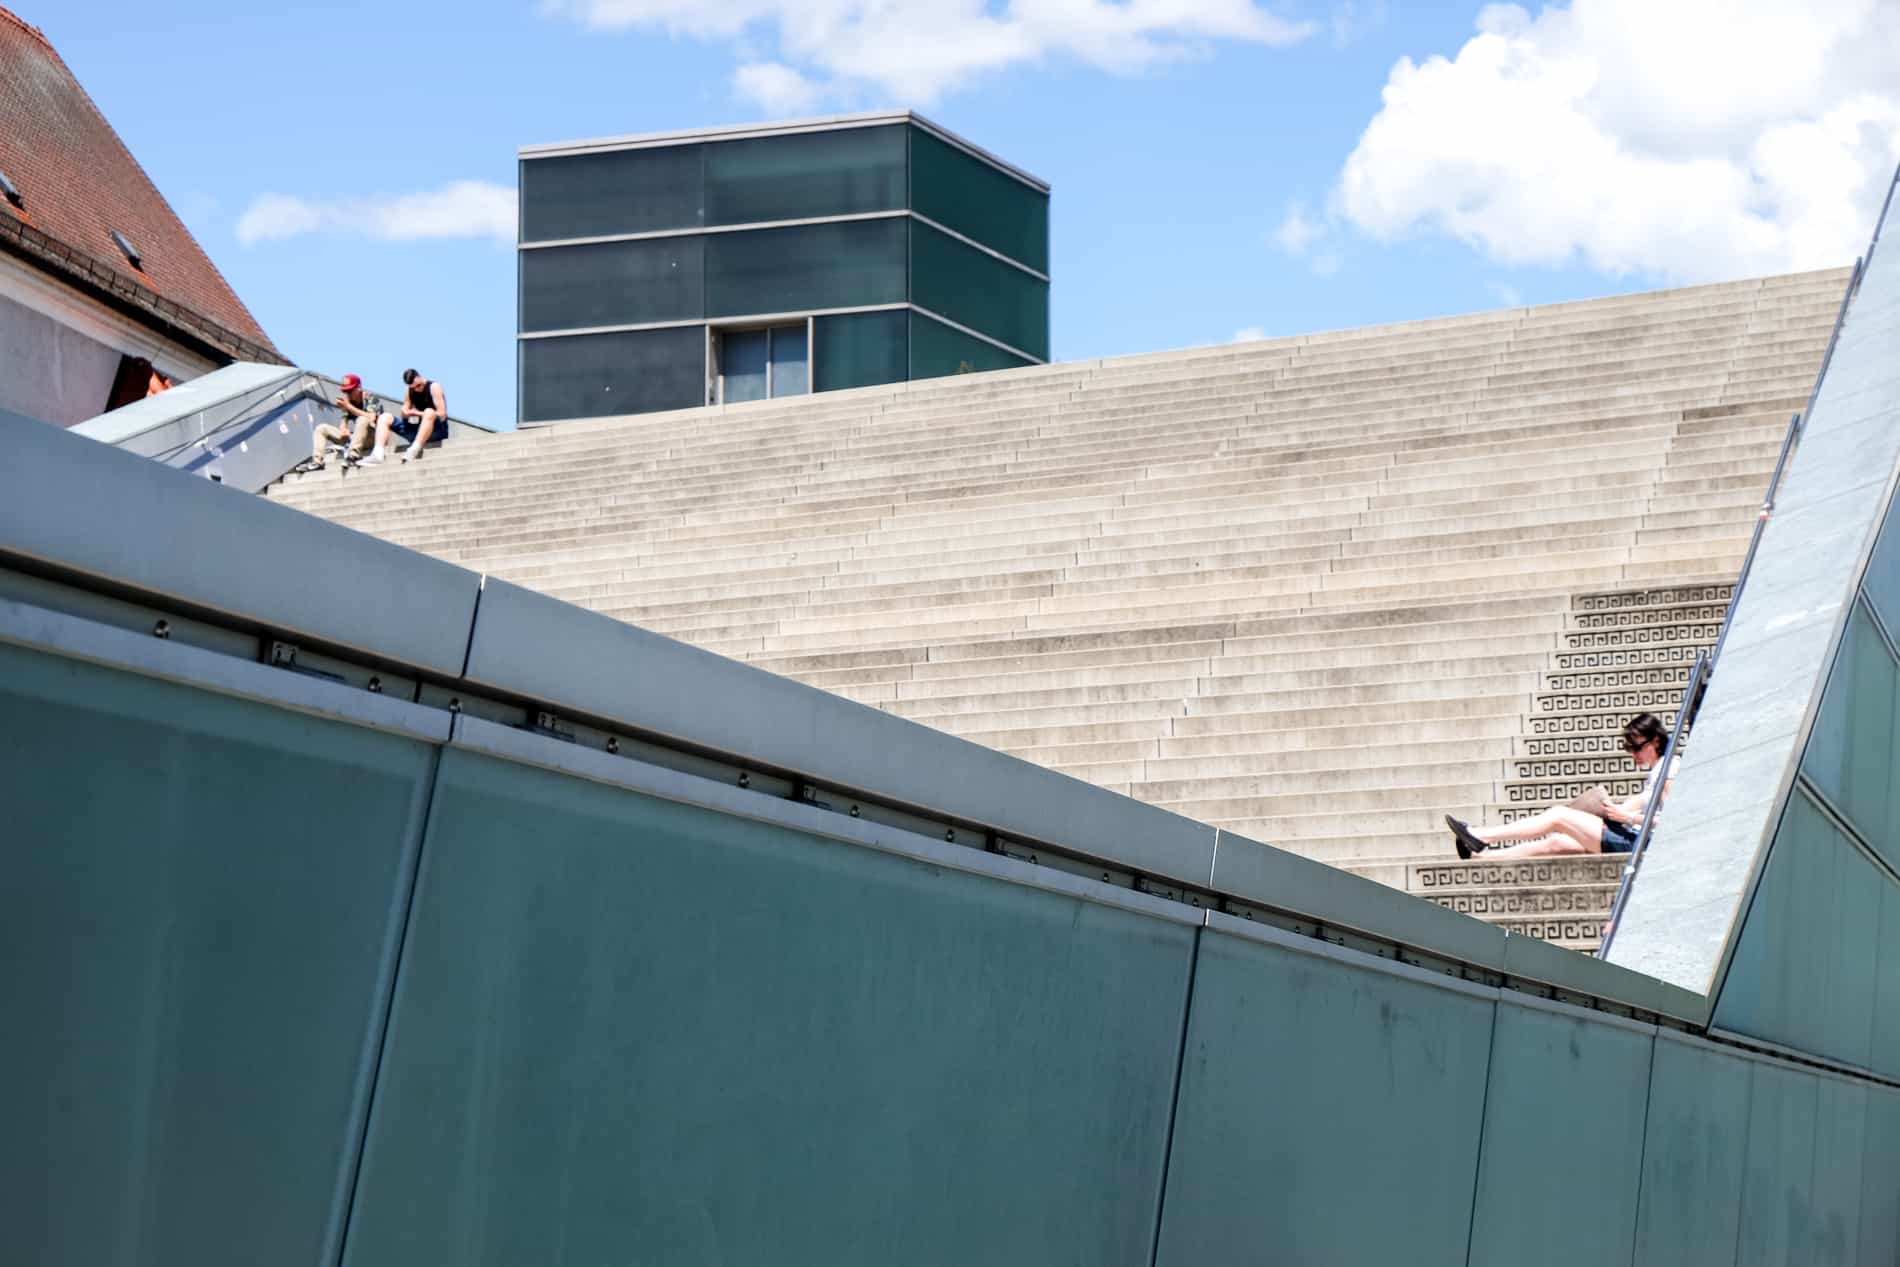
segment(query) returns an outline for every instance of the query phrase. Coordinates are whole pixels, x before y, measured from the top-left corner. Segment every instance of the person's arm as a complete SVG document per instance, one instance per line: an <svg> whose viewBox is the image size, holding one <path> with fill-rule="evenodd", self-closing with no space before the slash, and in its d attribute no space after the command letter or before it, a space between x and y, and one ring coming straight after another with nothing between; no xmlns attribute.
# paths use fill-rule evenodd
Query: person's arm
<svg viewBox="0 0 1900 1267"><path fill-rule="evenodd" d="M445 394L441 385L439 381L431 383L431 394L434 407L439 417L446 418L446 409Z"/></svg>

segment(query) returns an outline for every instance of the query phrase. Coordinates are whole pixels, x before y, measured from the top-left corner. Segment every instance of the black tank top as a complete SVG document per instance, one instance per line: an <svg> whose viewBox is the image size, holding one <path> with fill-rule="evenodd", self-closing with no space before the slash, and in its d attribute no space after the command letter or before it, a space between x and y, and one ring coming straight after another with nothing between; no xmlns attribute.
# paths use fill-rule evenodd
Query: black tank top
<svg viewBox="0 0 1900 1267"><path fill-rule="evenodd" d="M418 377L408 386L408 402L411 408L422 410L434 407L431 390L432 382Z"/></svg>

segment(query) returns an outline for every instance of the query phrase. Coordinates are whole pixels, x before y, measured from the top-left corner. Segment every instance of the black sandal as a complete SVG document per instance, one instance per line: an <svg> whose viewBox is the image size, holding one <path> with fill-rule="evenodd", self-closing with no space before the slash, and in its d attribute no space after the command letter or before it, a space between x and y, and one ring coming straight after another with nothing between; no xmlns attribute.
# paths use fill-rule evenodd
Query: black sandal
<svg viewBox="0 0 1900 1267"><path fill-rule="evenodd" d="M1445 822L1453 835L1457 853L1462 860L1470 860L1474 854L1484 851L1488 847L1487 843L1476 837L1464 822L1446 813Z"/></svg>

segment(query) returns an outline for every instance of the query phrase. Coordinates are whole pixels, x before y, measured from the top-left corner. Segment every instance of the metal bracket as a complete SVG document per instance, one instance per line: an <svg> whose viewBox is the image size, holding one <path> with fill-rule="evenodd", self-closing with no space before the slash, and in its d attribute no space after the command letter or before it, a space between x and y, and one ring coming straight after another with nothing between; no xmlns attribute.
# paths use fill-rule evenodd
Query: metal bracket
<svg viewBox="0 0 1900 1267"><path fill-rule="evenodd" d="M300 664L298 658L299 649L297 645L278 640L271 640L266 647L266 662L273 667L282 668L301 675L346 685L346 679L340 674Z"/></svg>
<svg viewBox="0 0 1900 1267"><path fill-rule="evenodd" d="M553 712L544 710L535 712L531 725L527 728L546 736L570 743L577 742L575 729Z"/></svg>

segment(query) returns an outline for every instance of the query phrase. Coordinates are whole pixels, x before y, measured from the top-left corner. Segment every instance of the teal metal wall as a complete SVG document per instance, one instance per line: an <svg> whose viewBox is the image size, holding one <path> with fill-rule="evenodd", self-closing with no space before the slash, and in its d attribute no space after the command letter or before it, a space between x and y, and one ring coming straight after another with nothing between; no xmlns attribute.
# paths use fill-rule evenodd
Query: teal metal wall
<svg viewBox="0 0 1900 1267"><path fill-rule="evenodd" d="M1745 1013L1738 970L1725 1017L1775 1034L1793 1060L1692 1033L1701 999L777 679L39 426L0 424L0 668L0 1263L147 1265L924 1263L1221 1264L1900 1264L1900 1097L1878 1008L1857 1022L1866 939L1742 938L1760 988ZM372 588L320 590L304 566L273 571L239 550L209 565L168 545L197 523L276 558L324 560ZM1799 880L1846 930L1864 928L1869 904L1837 870ZM583 722L535 730L536 712L567 709L623 728L615 738ZM1024 845L984 849L983 834L1062 843L1061 856ZM758 758L756 780L725 777L738 753ZM301 639L295 672L267 647ZM106 531L130 507L148 531Z"/></svg>

